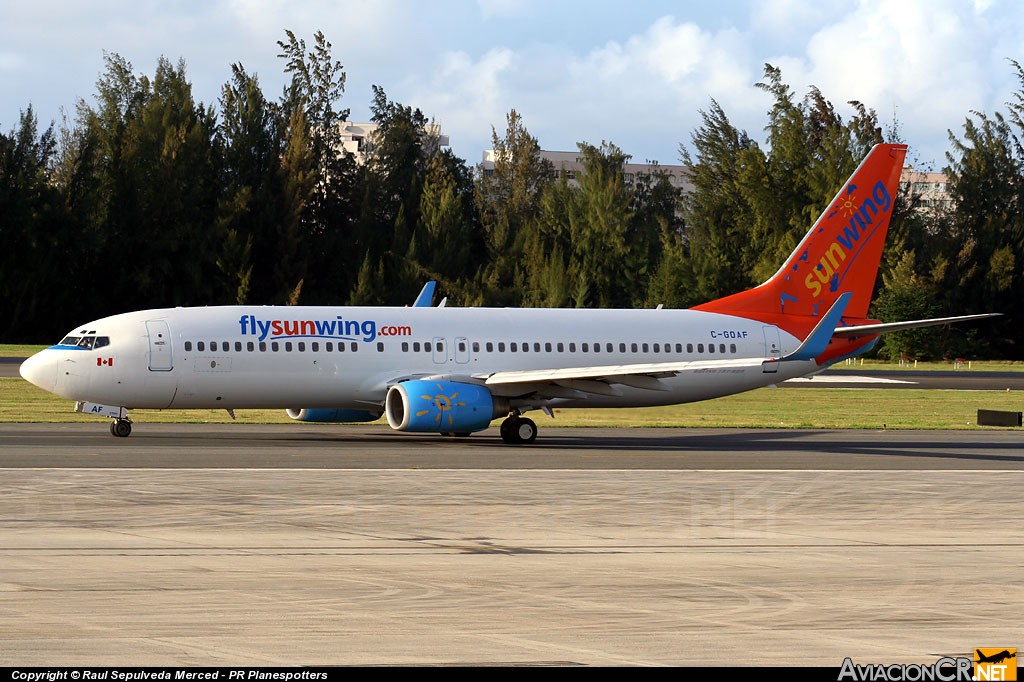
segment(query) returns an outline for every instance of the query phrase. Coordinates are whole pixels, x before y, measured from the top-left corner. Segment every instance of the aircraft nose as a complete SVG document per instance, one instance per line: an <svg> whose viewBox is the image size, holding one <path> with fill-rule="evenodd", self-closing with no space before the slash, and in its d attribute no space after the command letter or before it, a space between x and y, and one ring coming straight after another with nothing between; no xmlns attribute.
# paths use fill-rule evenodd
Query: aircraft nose
<svg viewBox="0 0 1024 682"><path fill-rule="evenodd" d="M57 362L50 352L42 351L26 359L21 365L19 370L22 377L27 381L40 388L49 392L53 392L55 388L57 375Z"/></svg>

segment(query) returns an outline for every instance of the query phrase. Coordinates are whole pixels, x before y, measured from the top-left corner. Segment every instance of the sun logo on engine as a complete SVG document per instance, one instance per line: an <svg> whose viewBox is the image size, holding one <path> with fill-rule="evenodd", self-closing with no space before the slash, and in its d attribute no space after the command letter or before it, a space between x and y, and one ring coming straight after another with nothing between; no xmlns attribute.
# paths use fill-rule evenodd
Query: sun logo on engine
<svg viewBox="0 0 1024 682"><path fill-rule="evenodd" d="M455 402L460 393L456 392L449 396L439 393L436 395L421 395L422 399L428 401L437 412L433 422L442 426L446 413L449 427L453 425L454 421L451 413L454 407L463 407L467 404L464 402ZM428 410L417 411L416 416L421 417L428 414L434 410ZM438 385L438 389L442 389L442 386Z"/></svg>

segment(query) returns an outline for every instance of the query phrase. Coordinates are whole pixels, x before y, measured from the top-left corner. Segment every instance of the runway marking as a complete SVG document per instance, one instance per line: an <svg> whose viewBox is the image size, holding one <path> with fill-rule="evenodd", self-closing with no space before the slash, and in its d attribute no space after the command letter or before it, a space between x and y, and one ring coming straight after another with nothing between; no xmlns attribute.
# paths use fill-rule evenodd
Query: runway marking
<svg viewBox="0 0 1024 682"><path fill-rule="evenodd" d="M845 384L852 383L875 384L916 384L920 382L906 380L892 379L881 377L857 376L820 375L812 377L801 377L788 380L782 383L841 383Z"/></svg>

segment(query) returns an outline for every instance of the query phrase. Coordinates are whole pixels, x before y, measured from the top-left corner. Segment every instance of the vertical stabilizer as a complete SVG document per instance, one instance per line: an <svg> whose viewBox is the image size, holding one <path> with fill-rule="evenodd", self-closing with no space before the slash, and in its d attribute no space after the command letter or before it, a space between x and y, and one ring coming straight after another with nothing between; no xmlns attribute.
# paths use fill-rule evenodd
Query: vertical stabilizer
<svg viewBox="0 0 1024 682"><path fill-rule="evenodd" d="M809 330L817 319L832 308L842 294L851 294L843 316L855 319L866 318L893 209L907 146L895 144L881 144L874 147L778 271L766 282L758 287L695 307L696 310L738 315L772 323L791 330Z"/></svg>

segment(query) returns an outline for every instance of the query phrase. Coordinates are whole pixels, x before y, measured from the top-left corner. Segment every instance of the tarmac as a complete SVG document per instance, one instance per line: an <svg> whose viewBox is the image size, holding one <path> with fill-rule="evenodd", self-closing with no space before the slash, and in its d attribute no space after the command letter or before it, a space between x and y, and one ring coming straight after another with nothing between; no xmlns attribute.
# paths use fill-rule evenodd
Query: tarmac
<svg viewBox="0 0 1024 682"><path fill-rule="evenodd" d="M0 660L7 666L628 665L805 665L838 667L846 656L858 664L931 663L941 656L969 655L975 647L1022 647L1018 608L1024 601L1024 446L1021 429L953 432L645 429L545 429L534 447L509 447L490 431L467 439L395 434L383 427L292 424L275 426L138 424L131 438L117 439L97 424L0 424Z"/></svg>

